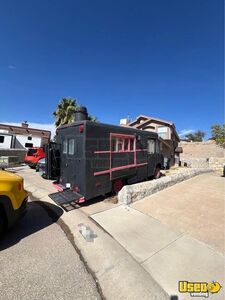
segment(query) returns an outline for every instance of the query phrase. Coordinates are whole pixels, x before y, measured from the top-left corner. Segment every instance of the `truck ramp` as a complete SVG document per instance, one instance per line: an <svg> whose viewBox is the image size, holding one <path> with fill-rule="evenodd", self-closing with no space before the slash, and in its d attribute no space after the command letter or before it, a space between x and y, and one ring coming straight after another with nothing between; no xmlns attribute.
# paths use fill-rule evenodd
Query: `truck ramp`
<svg viewBox="0 0 225 300"><path fill-rule="evenodd" d="M67 205L72 205L73 207L79 203L84 202L84 197L80 194L69 189L66 189L66 190L59 192L49 194L49 197L58 205L64 207L62 208L66 208L69 206Z"/></svg>

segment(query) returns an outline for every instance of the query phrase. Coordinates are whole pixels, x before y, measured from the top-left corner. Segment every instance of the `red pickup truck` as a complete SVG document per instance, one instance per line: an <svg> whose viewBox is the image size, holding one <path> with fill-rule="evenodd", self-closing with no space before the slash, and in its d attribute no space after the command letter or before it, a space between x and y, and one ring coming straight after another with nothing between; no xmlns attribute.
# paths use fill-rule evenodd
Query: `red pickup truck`
<svg viewBox="0 0 225 300"><path fill-rule="evenodd" d="M43 147L32 147L34 148L29 148L26 155L24 159L25 164L29 165L31 168L35 168L37 164L40 159L45 158L45 154L44 149Z"/></svg>

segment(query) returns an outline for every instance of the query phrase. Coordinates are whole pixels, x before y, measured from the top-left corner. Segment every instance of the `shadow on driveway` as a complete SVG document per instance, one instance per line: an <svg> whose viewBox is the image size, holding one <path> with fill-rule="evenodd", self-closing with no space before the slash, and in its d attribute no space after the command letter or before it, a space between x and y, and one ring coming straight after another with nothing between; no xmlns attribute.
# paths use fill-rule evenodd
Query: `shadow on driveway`
<svg viewBox="0 0 225 300"><path fill-rule="evenodd" d="M27 212L25 216L20 220L8 231L5 234L0 240L0 251L4 250L11 247L19 242L23 239L57 222L60 217L63 213L63 210L59 207L55 205L49 203L37 201L28 202L27 207Z"/></svg>

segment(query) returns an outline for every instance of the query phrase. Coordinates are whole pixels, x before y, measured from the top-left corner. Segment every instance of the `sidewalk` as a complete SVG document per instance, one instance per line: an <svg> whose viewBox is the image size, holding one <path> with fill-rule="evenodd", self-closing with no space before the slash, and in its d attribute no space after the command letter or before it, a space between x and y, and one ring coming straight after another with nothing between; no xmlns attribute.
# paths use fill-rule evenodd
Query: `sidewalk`
<svg viewBox="0 0 225 300"><path fill-rule="evenodd" d="M224 286L224 256L204 243L186 234L170 228L153 217L137 210L132 207L103 202L98 202L88 206L84 206L69 212L64 212L60 219L61 225L69 238L73 240L83 259L87 264L99 284L106 299L152 299L159 300L170 299L169 295L178 295L178 280L210 282L214 279ZM24 178L26 187L33 197L37 198L47 205L54 202L47 195L55 190L50 181L44 180L32 170L25 167L16 169ZM79 231L81 223L87 226L97 235L92 242L88 242ZM178 299L194 299L186 294L180 294ZM221 293L211 295L209 299L221 299Z"/></svg>

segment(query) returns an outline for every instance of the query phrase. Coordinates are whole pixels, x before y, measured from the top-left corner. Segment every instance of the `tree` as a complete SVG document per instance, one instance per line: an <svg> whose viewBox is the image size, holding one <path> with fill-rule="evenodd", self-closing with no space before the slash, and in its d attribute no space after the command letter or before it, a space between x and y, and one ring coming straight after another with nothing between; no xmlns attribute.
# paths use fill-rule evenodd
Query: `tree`
<svg viewBox="0 0 225 300"><path fill-rule="evenodd" d="M203 131L199 130L194 133L187 134L186 136L185 136L188 141L197 142L202 142L205 136L205 133Z"/></svg>
<svg viewBox="0 0 225 300"><path fill-rule="evenodd" d="M62 97L56 109L53 113L53 114L55 118L55 125L56 127L67 124L72 123L75 121L75 110L80 107L79 106L76 99L75 99L68 97ZM93 121L97 121L97 118L90 115L88 115L88 120Z"/></svg>
<svg viewBox="0 0 225 300"><path fill-rule="evenodd" d="M211 126L211 131L212 139L215 140L216 143L222 147L225 148L225 124L221 125L217 124Z"/></svg>

